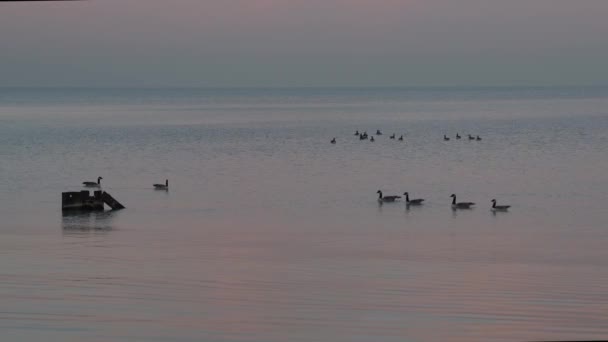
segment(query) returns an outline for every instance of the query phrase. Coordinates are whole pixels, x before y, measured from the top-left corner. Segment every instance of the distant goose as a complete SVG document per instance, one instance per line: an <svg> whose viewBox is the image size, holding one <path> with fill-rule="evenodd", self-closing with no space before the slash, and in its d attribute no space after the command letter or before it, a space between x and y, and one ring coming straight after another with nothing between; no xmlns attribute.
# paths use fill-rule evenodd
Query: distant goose
<svg viewBox="0 0 608 342"><path fill-rule="evenodd" d="M456 139L461 139L461 135L460 137L459 133L456 134Z"/></svg>
<svg viewBox="0 0 608 342"><path fill-rule="evenodd" d="M403 140L403 135L401 135L398 139L399 141L403 141L404 139Z"/></svg>
<svg viewBox="0 0 608 342"><path fill-rule="evenodd" d="M153 184L153 185L156 190L168 190L168 180L167 178L165 184Z"/></svg>
<svg viewBox="0 0 608 342"><path fill-rule="evenodd" d="M380 202L394 202L402 197L400 196L383 196L383 194L381 190L378 190L377 193L379 195L378 200Z"/></svg>
<svg viewBox="0 0 608 342"><path fill-rule="evenodd" d="M359 140L365 140L369 137L365 134L360 134L359 138L361 139Z"/></svg>
<svg viewBox="0 0 608 342"><path fill-rule="evenodd" d="M493 203L491 209L493 211L508 211L508 209L512 206L508 205L496 205L497 202L496 199L492 199L491 202Z"/></svg>
<svg viewBox="0 0 608 342"><path fill-rule="evenodd" d="M103 179L102 177L98 177L97 180L97 182L94 182L86 181L81 184L86 187L100 187L100 183L101 179Z"/></svg>
<svg viewBox="0 0 608 342"><path fill-rule="evenodd" d="M382 135L382 132L379 130L377 130L376 133L376 135Z"/></svg>
<svg viewBox="0 0 608 342"><path fill-rule="evenodd" d="M475 136L474 138L471 134L468 134L468 139L471 140L475 140Z"/></svg>
<svg viewBox="0 0 608 342"><path fill-rule="evenodd" d="M336 138L334 137L331 141L332 144L336 144Z"/></svg>
<svg viewBox="0 0 608 342"><path fill-rule="evenodd" d="M480 136L476 136L476 140L479 141L481 141L482 140Z"/></svg>
<svg viewBox="0 0 608 342"><path fill-rule="evenodd" d="M360 134L358 130L355 130L357 131L353 134L356 136L359 136Z"/></svg>
<svg viewBox="0 0 608 342"><path fill-rule="evenodd" d="M393 134L388 138L392 139L395 139L395 134Z"/></svg>
<svg viewBox="0 0 608 342"><path fill-rule="evenodd" d="M373 136L370 138L371 143L372 142L376 141L375 140Z"/></svg>
<svg viewBox="0 0 608 342"><path fill-rule="evenodd" d="M444 135L443 139L445 140L443 141L448 141L451 139L445 135Z"/></svg>
<svg viewBox="0 0 608 342"><path fill-rule="evenodd" d="M422 205L425 200L423 199L411 199L409 198L409 194L410 193L406 192L404 194L406 200L406 204L409 205Z"/></svg>
<svg viewBox="0 0 608 342"><path fill-rule="evenodd" d="M452 203L452 209L472 209L470 208L476 204L472 202L456 202L456 196L455 194L451 194L453 195L449 196L453 198Z"/></svg>

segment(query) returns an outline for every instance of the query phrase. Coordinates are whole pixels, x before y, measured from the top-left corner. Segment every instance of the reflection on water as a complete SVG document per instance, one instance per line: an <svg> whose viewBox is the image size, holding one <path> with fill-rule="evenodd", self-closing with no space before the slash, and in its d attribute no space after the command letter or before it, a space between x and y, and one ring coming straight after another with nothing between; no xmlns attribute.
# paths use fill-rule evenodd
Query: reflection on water
<svg viewBox="0 0 608 342"><path fill-rule="evenodd" d="M111 210L101 211L81 211L73 210L71 211L62 211L62 227L64 232L78 232L101 231L110 231L113 229L112 220L119 212Z"/></svg>
<svg viewBox="0 0 608 342"><path fill-rule="evenodd" d="M180 341L255 342L310 341L447 342L597 339L608 337L608 212L604 209L608 191L608 115L608 89L602 97L535 97L479 91L462 97L449 91L426 93L342 91L338 95L327 89L310 94L305 90L292 90L286 98L269 91L242 92L243 98L228 91L189 96L186 104L179 90L163 98L163 90L130 96L129 90L116 91L130 106L112 103L112 93L89 106L80 96L76 105L57 106L37 103L60 97L64 103L77 95L56 91L28 107L26 89L19 107L2 108L0 93L0 114L12 122L0 125L0 329L6 341ZM81 180L103 175L105 189L128 207L118 212L66 212L60 217L59 193L81 189ZM417 209L400 202L379 204L375 192L379 187L394 195L407 191L424 195L426 202ZM473 210L451 210L450 193L480 204ZM373 144L364 144L351 134L356 130L385 131ZM445 143L441 136L458 133L483 135L483 143L453 140ZM490 199L497 198L516 205L510 213L490 213ZM154 191L151 185L167 178L172 179L171 193ZM406 133L403 145L387 138L392 132ZM332 136L339 136L335 145L328 144Z"/></svg>

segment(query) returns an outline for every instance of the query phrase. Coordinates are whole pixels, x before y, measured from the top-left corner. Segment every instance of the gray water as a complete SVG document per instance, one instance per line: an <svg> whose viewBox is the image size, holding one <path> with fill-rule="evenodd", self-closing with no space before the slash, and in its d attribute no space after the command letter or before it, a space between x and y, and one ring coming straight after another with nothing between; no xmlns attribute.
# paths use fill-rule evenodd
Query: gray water
<svg viewBox="0 0 608 342"><path fill-rule="evenodd" d="M4 340L27 341L504 341L608 338L608 157L608 88L279 89L16 89L0 88L0 330ZM103 176L102 186L128 208L121 211L63 216L60 209L61 191L81 191L80 182L94 179ZM427 199L426 206L408 208L402 203L378 205L376 190L391 194L409 193ZM477 202L475 210L452 212L449 195L456 192L459 200ZM352 136L355 129L386 133L373 143ZM514 206L510 212L492 214L490 199ZM483 141L454 140L455 133L481 135ZM154 191L151 185L167 179L170 191ZM387 139L393 133L406 136L404 142ZM443 133L453 138L444 143Z"/></svg>

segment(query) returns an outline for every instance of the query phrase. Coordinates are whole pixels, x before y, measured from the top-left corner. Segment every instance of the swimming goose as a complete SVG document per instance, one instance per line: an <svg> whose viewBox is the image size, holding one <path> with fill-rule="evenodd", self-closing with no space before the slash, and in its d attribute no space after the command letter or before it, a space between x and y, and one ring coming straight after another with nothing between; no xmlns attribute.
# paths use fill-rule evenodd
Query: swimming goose
<svg viewBox="0 0 608 342"><path fill-rule="evenodd" d="M512 206L508 205L496 205L496 199L492 199L491 202L493 203L492 206L491 210L494 211L508 211L508 209Z"/></svg>
<svg viewBox="0 0 608 342"><path fill-rule="evenodd" d="M456 139L461 139L461 135L460 137L459 133L456 134Z"/></svg>
<svg viewBox="0 0 608 342"><path fill-rule="evenodd" d="M393 134L388 138L392 139L395 139L395 134Z"/></svg>
<svg viewBox="0 0 608 342"><path fill-rule="evenodd" d="M100 180L104 178L98 176L97 181L98 182L94 182L86 181L81 184L86 187L100 187Z"/></svg>
<svg viewBox="0 0 608 342"><path fill-rule="evenodd" d="M402 197L400 196L383 196L383 194L381 190L378 190L377 193L379 195L378 200L380 202L394 202Z"/></svg>
<svg viewBox="0 0 608 342"><path fill-rule="evenodd" d="M165 184L153 184L153 185L156 190L168 190L168 180L167 178Z"/></svg>
<svg viewBox="0 0 608 342"><path fill-rule="evenodd" d="M448 141L451 139L445 135L444 134L444 139L443 137L444 141Z"/></svg>
<svg viewBox="0 0 608 342"><path fill-rule="evenodd" d="M398 139L399 141L403 141L404 139L403 140L403 135L401 135Z"/></svg>
<svg viewBox="0 0 608 342"><path fill-rule="evenodd" d="M376 135L382 135L382 132L379 130L377 130L376 133Z"/></svg>
<svg viewBox="0 0 608 342"><path fill-rule="evenodd" d="M470 208L476 204L472 202L456 202L456 196L455 194L451 194L453 195L449 196L453 198L452 203L452 209L472 209Z"/></svg>
<svg viewBox="0 0 608 342"><path fill-rule="evenodd" d="M406 192L404 194L406 200L406 204L409 205L422 205L425 200L423 199L411 199L409 198L409 194L410 193Z"/></svg>
<svg viewBox="0 0 608 342"><path fill-rule="evenodd" d="M468 134L468 139L471 140L475 140L475 136L474 138L471 134Z"/></svg>
<svg viewBox="0 0 608 342"><path fill-rule="evenodd" d="M334 137L331 141L332 144L336 144L336 138Z"/></svg>
<svg viewBox="0 0 608 342"><path fill-rule="evenodd" d="M375 140L373 136L370 138L371 143L372 142L376 141Z"/></svg>
<svg viewBox="0 0 608 342"><path fill-rule="evenodd" d="M477 141L481 141L482 140L480 136L477 136L476 139Z"/></svg>
<svg viewBox="0 0 608 342"><path fill-rule="evenodd" d="M358 130L357 129L355 133L354 134L354 135L359 136L360 134Z"/></svg>

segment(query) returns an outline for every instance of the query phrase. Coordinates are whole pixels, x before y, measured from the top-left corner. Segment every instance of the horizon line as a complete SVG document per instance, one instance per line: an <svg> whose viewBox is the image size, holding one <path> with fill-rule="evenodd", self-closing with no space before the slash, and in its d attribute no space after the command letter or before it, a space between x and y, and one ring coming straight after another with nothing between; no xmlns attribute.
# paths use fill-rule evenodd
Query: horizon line
<svg viewBox="0 0 608 342"><path fill-rule="evenodd" d="M471 89L484 88L492 88L496 89L507 88L603 88L608 87L608 84L563 84L555 85L535 84L527 85L516 84L514 85L371 85L367 86L361 85L320 85L298 86L257 86L253 85L249 86L245 85L241 86L218 86L196 85L104 85L100 86L92 85L64 85L54 86L44 85L40 86L20 85L0 85L0 89L214 89L218 90L243 89L337 89L433 89L462 89L467 88Z"/></svg>

